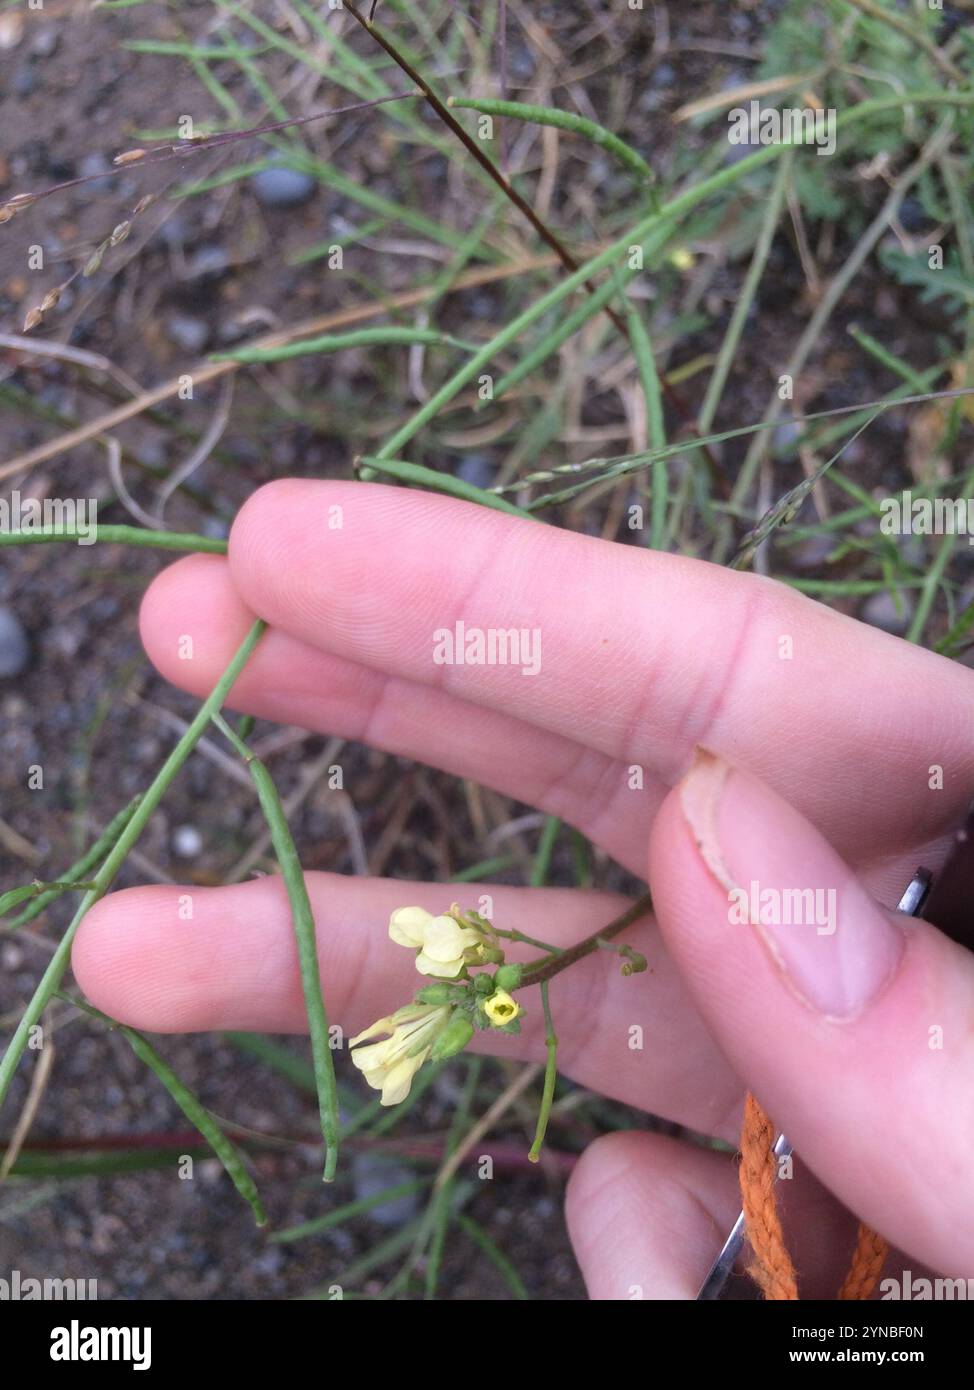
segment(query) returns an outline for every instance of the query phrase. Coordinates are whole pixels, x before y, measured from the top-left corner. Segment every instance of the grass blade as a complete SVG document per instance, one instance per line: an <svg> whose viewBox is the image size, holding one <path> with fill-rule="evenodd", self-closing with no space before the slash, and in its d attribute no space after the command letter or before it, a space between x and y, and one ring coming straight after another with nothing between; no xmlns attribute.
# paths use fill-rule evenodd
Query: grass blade
<svg viewBox="0 0 974 1390"><path fill-rule="evenodd" d="M211 1115L142 1034L114 1020L91 1006L58 991L56 996L123 1035L135 1054L156 1076L189 1121L203 1136L216 1154L237 1190L252 1208L257 1226L263 1226L267 1221L256 1186L245 1166L242 1154L229 1139Z"/></svg>
<svg viewBox="0 0 974 1390"><path fill-rule="evenodd" d="M61 879L76 882L83 879L105 856L127 823L141 799L141 795L136 795L111 821L103 833L93 844L87 852L66 870ZM42 893L9 923L3 929L12 931L16 930L40 914L48 904L61 894L58 890Z"/></svg>
<svg viewBox="0 0 974 1390"><path fill-rule="evenodd" d="M86 894L53 955L0 1061L0 1106L4 1099L31 1032L53 994L59 987L69 960L73 940L86 913L108 890L121 866L172 782L207 727L213 714L218 711L265 629L264 621L256 620L217 685L204 702L145 793L95 878L96 887Z"/></svg>
<svg viewBox="0 0 974 1390"><path fill-rule="evenodd" d="M322 1233L384 1204L413 1193L428 1185L430 1178L419 1178L406 1181L363 1198L345 1204L321 1216L276 1232L269 1239L276 1243L289 1243Z"/></svg>
<svg viewBox="0 0 974 1390"><path fill-rule="evenodd" d="M337 1164L339 1137L338 1095L332 1053L329 1044L329 1027L322 992L313 914L301 865L276 788L264 765L252 757L249 767L270 832L287 891L298 950L303 990L308 1021L322 1132L326 1148L323 1178L326 1182L333 1180Z"/></svg>

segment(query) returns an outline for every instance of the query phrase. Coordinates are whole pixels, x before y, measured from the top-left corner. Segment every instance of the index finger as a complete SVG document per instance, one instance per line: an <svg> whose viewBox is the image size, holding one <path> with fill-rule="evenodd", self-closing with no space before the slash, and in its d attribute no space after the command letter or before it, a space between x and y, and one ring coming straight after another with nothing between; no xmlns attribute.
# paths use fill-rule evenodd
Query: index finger
<svg viewBox="0 0 974 1390"><path fill-rule="evenodd" d="M843 616L775 582L686 558L610 543L437 496L372 484L284 480L263 487L245 504L232 529L229 558L234 583L248 606L271 624L312 646L508 714L672 783L687 767L693 746L703 744L749 768L784 793L853 860L883 859L936 837L960 813L974 782L974 731L970 720L971 674L950 662ZM944 796L924 797L934 763L944 769Z"/></svg>

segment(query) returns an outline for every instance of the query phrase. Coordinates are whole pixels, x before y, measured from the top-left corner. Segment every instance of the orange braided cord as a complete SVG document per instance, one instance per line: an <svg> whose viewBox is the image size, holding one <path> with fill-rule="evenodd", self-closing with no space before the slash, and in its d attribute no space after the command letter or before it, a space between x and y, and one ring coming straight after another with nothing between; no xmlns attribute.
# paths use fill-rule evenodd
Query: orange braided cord
<svg viewBox="0 0 974 1390"><path fill-rule="evenodd" d="M838 1295L838 1300L865 1300L871 1296L879 1279L889 1248L885 1239L861 1222L858 1231L857 1243L850 1269Z"/></svg>
<svg viewBox="0 0 974 1390"><path fill-rule="evenodd" d="M773 1150L775 1135L770 1119L753 1096L748 1093L745 1102L741 1141L741 1160L739 1176L747 1235L753 1254L753 1260L748 1272L762 1290L766 1300L798 1300L796 1272L785 1245L775 1198L775 1186L777 1178L777 1160Z"/></svg>

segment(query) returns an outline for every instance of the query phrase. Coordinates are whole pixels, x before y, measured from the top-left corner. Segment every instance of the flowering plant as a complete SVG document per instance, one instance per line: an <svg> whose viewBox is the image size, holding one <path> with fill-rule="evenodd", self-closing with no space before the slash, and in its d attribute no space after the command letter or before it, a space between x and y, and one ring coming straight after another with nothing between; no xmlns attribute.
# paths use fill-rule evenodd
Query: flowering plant
<svg viewBox="0 0 974 1390"><path fill-rule="evenodd" d="M597 948L616 950L622 958L624 975L646 969L646 960L627 946L616 946L611 939L646 909L649 901L645 900L592 937L565 951L517 931L497 929L484 915L454 905L438 916L417 905L398 908L391 915L387 933L393 942L414 952L416 971L434 981L418 989L412 1002L378 1020L350 1040L352 1060L370 1086L381 1092L380 1103L389 1107L406 1099L414 1077L426 1061L443 1061L465 1049L477 1030L488 1029L510 1034L520 1033L523 1008L513 994L529 984L540 984L545 1019L548 1062L542 1112L531 1157L537 1159L554 1090L557 1041L552 1024L547 988L550 977ZM530 944L543 950L546 956L524 965L506 962L503 940Z"/></svg>

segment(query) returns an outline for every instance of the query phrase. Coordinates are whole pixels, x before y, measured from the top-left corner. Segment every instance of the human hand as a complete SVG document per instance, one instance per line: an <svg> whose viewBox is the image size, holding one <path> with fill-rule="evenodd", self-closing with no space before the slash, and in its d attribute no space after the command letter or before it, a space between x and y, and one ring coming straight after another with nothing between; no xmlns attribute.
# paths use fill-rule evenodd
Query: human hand
<svg viewBox="0 0 974 1390"><path fill-rule="evenodd" d="M231 705L263 717L360 740L488 785L572 823L652 886L657 918L625 934L651 971L625 980L615 957L599 951L552 984L561 1069L590 1088L735 1144L744 1090L753 1089L831 1196L801 1180L789 1195L804 1296L834 1296L854 1239L846 1207L919 1262L954 1277L974 1273L974 1178L971 1165L974 969L970 956L924 923L895 924L877 903L894 904L920 862L935 869L974 786L974 725L969 672L809 601L782 585L683 558L615 545L438 497L360 483L284 481L259 490L235 521L228 559L202 555L175 563L152 584L142 607L142 639L161 673L201 697L211 689L257 613L272 625L232 692ZM87 915L74 947L75 972L90 1000L120 1020L153 1031L302 1031L304 1010L286 897L277 878L194 892L195 920L179 920L174 887L139 888L108 896ZM692 1298L740 1203L728 1156L644 1133L603 1138L584 1154L568 1187L568 1224L594 1297ZM408 957L385 937L389 912L408 901L442 912L449 888L308 873L329 1013L351 1033L408 1000L419 982ZM608 922L626 903L606 893L491 887L496 922L566 945ZM837 930L733 925L728 918L728 881L778 889L835 889ZM540 630L541 668L433 663L434 631L466 627ZM543 1055L541 1010L531 1007L520 1038L479 1035L474 1045L529 1059ZM179 660L179 638L192 634L194 660Z"/></svg>

